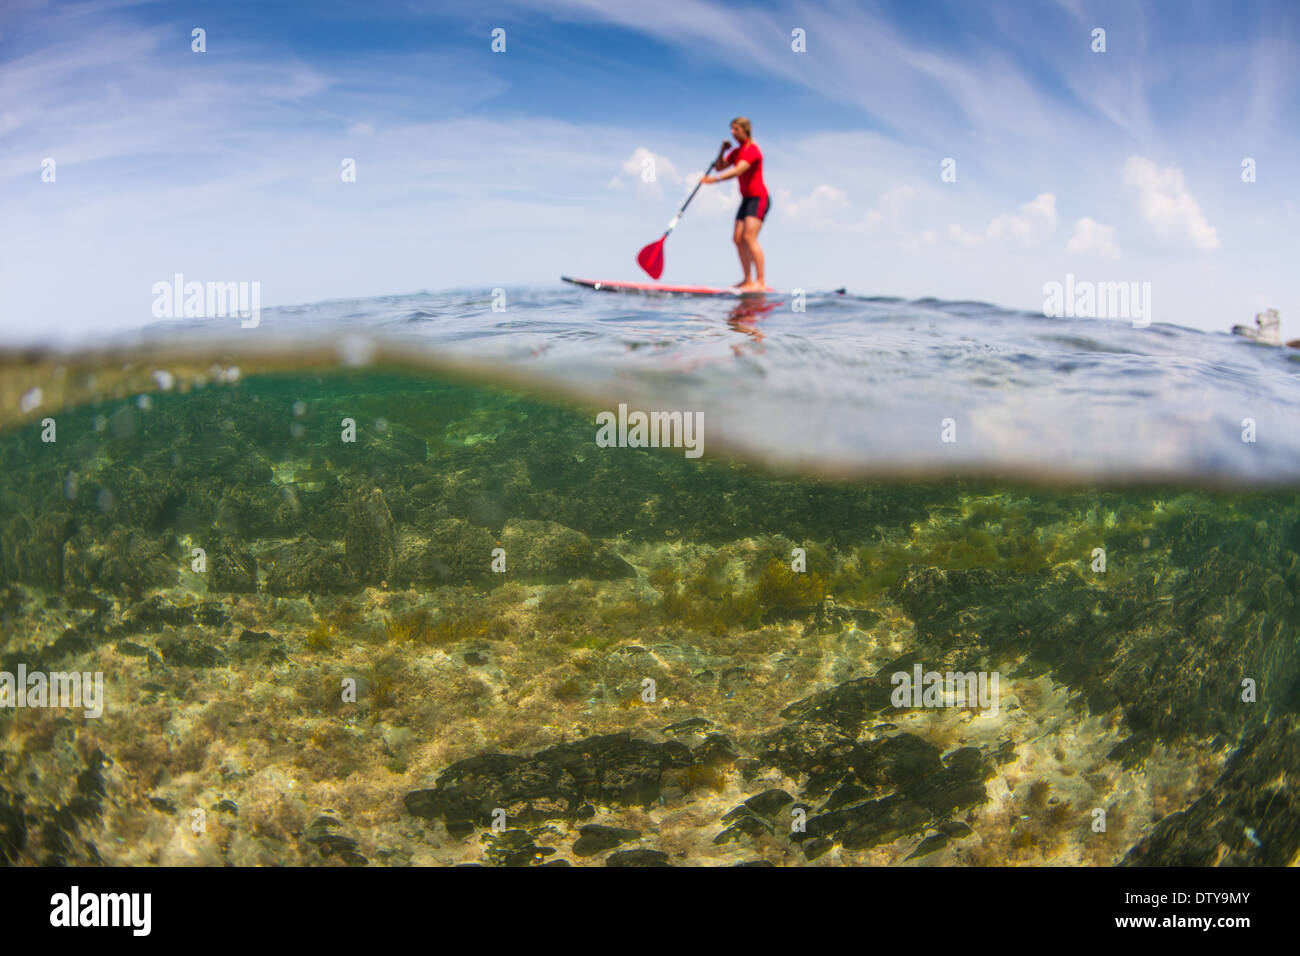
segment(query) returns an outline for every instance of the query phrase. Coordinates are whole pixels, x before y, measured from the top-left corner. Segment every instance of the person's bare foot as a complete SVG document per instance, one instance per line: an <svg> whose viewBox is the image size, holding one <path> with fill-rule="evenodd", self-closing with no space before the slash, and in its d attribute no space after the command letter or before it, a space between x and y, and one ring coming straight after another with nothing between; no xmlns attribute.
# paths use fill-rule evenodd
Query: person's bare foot
<svg viewBox="0 0 1300 956"><path fill-rule="evenodd" d="M736 287L743 292L761 292L766 291L766 285L755 280L749 280Z"/></svg>

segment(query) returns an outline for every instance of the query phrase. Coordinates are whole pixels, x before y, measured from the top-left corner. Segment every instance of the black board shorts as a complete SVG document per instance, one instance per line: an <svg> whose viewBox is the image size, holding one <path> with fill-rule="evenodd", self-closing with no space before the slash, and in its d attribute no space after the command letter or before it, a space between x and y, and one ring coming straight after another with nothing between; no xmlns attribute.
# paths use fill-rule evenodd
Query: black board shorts
<svg viewBox="0 0 1300 956"><path fill-rule="evenodd" d="M741 221L750 216L757 217L760 221L764 220L770 209L770 197L765 195L757 197L743 197L736 217L736 221Z"/></svg>

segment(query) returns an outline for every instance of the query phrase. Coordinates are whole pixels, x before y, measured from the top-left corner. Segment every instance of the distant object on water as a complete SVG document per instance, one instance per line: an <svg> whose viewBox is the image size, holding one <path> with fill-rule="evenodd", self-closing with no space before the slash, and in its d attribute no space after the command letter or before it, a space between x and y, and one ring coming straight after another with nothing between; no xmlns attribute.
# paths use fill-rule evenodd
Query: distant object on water
<svg viewBox="0 0 1300 956"><path fill-rule="evenodd" d="M1235 325L1232 330L1233 334L1243 336L1261 344L1279 346L1283 344L1280 333L1280 318L1277 309L1269 309L1256 315L1256 328L1242 325ZM1300 348L1300 339L1286 343L1289 347Z"/></svg>

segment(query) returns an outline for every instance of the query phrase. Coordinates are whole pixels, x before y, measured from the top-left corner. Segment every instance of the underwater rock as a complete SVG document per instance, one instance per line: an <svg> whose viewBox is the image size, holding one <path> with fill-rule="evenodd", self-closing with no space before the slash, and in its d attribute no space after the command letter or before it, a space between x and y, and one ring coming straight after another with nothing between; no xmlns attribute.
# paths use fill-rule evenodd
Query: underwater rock
<svg viewBox="0 0 1300 956"><path fill-rule="evenodd" d="M215 593L255 593L257 589L257 563L251 551L240 547L228 541L221 541L219 545L208 552L209 571L208 590Z"/></svg>
<svg viewBox="0 0 1300 956"><path fill-rule="evenodd" d="M157 640L157 648L169 666L175 665L207 668L223 666L228 660L221 650L206 642L202 636L197 637L166 636Z"/></svg>
<svg viewBox="0 0 1300 956"><path fill-rule="evenodd" d="M639 838L640 834L638 830L592 824L580 827L580 835L573 845L574 854L581 857L590 856L629 841Z"/></svg>
<svg viewBox="0 0 1300 956"><path fill-rule="evenodd" d="M425 533L408 531L401 534L396 545L392 581L398 586L417 584L432 586L447 583L459 584L483 579L491 573L492 551L497 541L490 531L459 519L451 518L438 521Z"/></svg>
<svg viewBox="0 0 1300 956"><path fill-rule="evenodd" d="M833 769L837 775L849 772L845 762L855 745L855 738L845 734L830 726L816 723L790 724L761 736L758 741L759 758L769 765L773 765L792 775L807 774Z"/></svg>
<svg viewBox="0 0 1300 956"><path fill-rule="evenodd" d="M596 579L605 580L610 580L634 578L638 575L636 569L619 555L608 544L598 543L595 548L591 562L586 572L586 576Z"/></svg>
<svg viewBox="0 0 1300 956"><path fill-rule="evenodd" d="M984 781L994 775L994 764L975 747L961 748L942 758L938 747L908 732L858 742L821 723L793 724L760 738L764 757L791 773L811 773L803 791L806 799L831 793L821 810L807 819L805 829L791 834L793 842L830 841L805 853L811 861L838 842L848 849L863 849L889 842L940 823L951 813L988 800ZM744 805L730 812L724 822L734 815L745 833L760 832L740 811L753 809ZM871 800L872 795L891 790L895 791ZM763 794L751 799L780 799Z"/></svg>
<svg viewBox="0 0 1300 956"><path fill-rule="evenodd" d="M772 833L775 829L772 824L746 809L739 815L727 814L731 817L732 825L717 835L712 842L716 845L723 845L740 840L745 837L755 837Z"/></svg>
<svg viewBox="0 0 1300 956"><path fill-rule="evenodd" d="M167 553L162 541L129 529L117 528L110 533L105 550L105 556L99 568L99 586L110 589L125 588L131 591L139 591L147 588L175 586L179 579L179 562Z"/></svg>
<svg viewBox="0 0 1300 956"><path fill-rule="evenodd" d="M1133 575L1109 582L1105 590L1090 586L1071 568L1028 574L983 569L946 571L936 568L912 568L900 576L892 595L915 621L920 638L944 647L960 646L995 657L1030 655L1050 668L1053 678L1079 691L1095 707L1121 707L1131 732L1172 740L1188 735L1237 737L1250 711L1237 705L1241 675L1254 676L1262 686L1288 686L1300 676L1300 643L1288 639L1297 613L1297 578L1210 546L1182 575L1164 575L1166 594L1159 593L1147 575Z"/></svg>
<svg viewBox="0 0 1300 956"><path fill-rule="evenodd" d="M195 610L195 617L198 623L211 627L215 627L225 623L229 619L225 608L221 603L209 601L200 603Z"/></svg>
<svg viewBox="0 0 1300 956"><path fill-rule="evenodd" d="M720 733L709 733L703 741L691 750L691 755L695 763L702 766L713 766L723 763L729 763L735 761L739 756L730 738Z"/></svg>
<svg viewBox="0 0 1300 956"><path fill-rule="evenodd" d="M1168 815L1124 857L1121 866L1294 866L1300 853L1300 754L1300 728L1292 716L1248 732L1228 760L1215 785L1188 808Z"/></svg>
<svg viewBox="0 0 1300 956"><path fill-rule="evenodd" d="M675 723L663 728L662 733L671 736L699 731L712 725L711 721L703 717L692 717Z"/></svg>
<svg viewBox="0 0 1300 956"><path fill-rule="evenodd" d="M903 786L903 791L937 818L985 802L988 798L984 782L995 774L993 766L975 747L964 747L945 757L943 770L917 779Z"/></svg>
<svg viewBox="0 0 1300 956"><path fill-rule="evenodd" d="M803 851L806 859L810 862L819 858L834 848L834 841L826 837L822 837L806 841L803 845Z"/></svg>
<svg viewBox="0 0 1300 956"><path fill-rule="evenodd" d="M589 538L584 534L554 522L522 519L512 519L505 524L501 539L507 558L507 567L511 576L526 580L567 580L575 576L585 576L592 568L595 553Z"/></svg>
<svg viewBox="0 0 1300 956"><path fill-rule="evenodd" d="M433 789L412 791L405 796L405 806L412 815L428 818L444 817L448 827L462 833L475 826L490 826L495 808L505 809L509 821L526 824L553 819L576 819L588 802L604 804L648 805L658 799L663 771L693 765L690 750L675 740L660 744L635 738L625 731L551 747L528 757L504 754L488 754L457 761L440 774Z"/></svg>
<svg viewBox="0 0 1300 956"><path fill-rule="evenodd" d="M842 783L833 790L821 808L823 812L862 802L870 797L871 791L857 782L848 781Z"/></svg>
<svg viewBox="0 0 1300 956"><path fill-rule="evenodd" d="M828 593L817 605L811 618L804 627L805 636L817 634L836 634L846 625L855 622L854 614L850 609L838 607L833 597Z"/></svg>
<svg viewBox="0 0 1300 956"><path fill-rule="evenodd" d="M65 542L71 532L72 524L70 516L60 512L48 512L39 515L30 523L21 514L13 517L6 528L3 549L7 557L5 561L9 575L13 578L47 590L58 590L63 584L62 560Z"/></svg>
<svg viewBox="0 0 1300 956"><path fill-rule="evenodd" d="M99 584L100 571L106 551L105 544L94 539L87 528L81 527L65 542L62 561L64 584L76 588L93 588Z"/></svg>
<svg viewBox="0 0 1300 956"><path fill-rule="evenodd" d="M631 850L619 851L607 858L606 865L613 867L664 867L671 866L667 854L660 851L649 849L635 849Z"/></svg>
<svg viewBox="0 0 1300 956"><path fill-rule="evenodd" d="M13 865L26 848L28 835L27 818L23 808L22 796L12 793L0 785L0 864Z"/></svg>
<svg viewBox="0 0 1300 956"><path fill-rule="evenodd" d="M113 464L101 471L98 480L111 495L113 503L112 516L114 521L148 531L157 531L166 525L166 517L184 495L167 472L146 471L134 465Z"/></svg>
<svg viewBox="0 0 1300 956"><path fill-rule="evenodd" d="M269 537L284 534L293 525L292 512L285 509L282 494L271 487L255 487L237 486L226 488L215 508L214 524L223 535L244 538Z"/></svg>
<svg viewBox="0 0 1300 956"><path fill-rule="evenodd" d="M133 630L140 631L160 631L164 626L181 627L194 624L194 608L190 606L176 606L161 595L152 595L131 605L122 615L123 623Z"/></svg>
<svg viewBox="0 0 1300 956"><path fill-rule="evenodd" d="M942 769L939 750L933 745L910 733L900 733L892 736L856 744L847 761L853 768L859 780L867 787L904 786L933 777Z"/></svg>
<svg viewBox="0 0 1300 956"><path fill-rule="evenodd" d="M536 845L534 834L524 829L510 829L500 833L490 832L484 835L483 839L486 845L485 854L489 862L497 866L516 867L541 864L547 856L552 855L556 852L554 848Z"/></svg>
<svg viewBox="0 0 1300 956"><path fill-rule="evenodd" d="M295 596L357 590L356 583L347 570L340 554L335 550L308 539L300 540L279 550L273 559L266 581L266 589L274 594Z"/></svg>
<svg viewBox="0 0 1300 956"><path fill-rule="evenodd" d="M909 860L925 856L944 848L953 839L959 839L972 835L973 831L968 825L959 821L952 821L942 825L937 833L927 837L905 859Z"/></svg>
<svg viewBox="0 0 1300 956"><path fill-rule="evenodd" d="M358 842L354 839L332 831L336 828L340 828L344 825L338 820L326 814L321 814L309 825L303 839L307 843L315 847L323 858L336 855L350 866L365 866L369 861L357 851Z"/></svg>
<svg viewBox="0 0 1300 956"><path fill-rule="evenodd" d="M288 657L283 645L268 632L260 632L244 629L239 636L235 649L237 656L242 660L258 659L269 665L285 661Z"/></svg>
<svg viewBox="0 0 1300 956"><path fill-rule="evenodd" d="M395 538L393 518L381 489L373 488L368 491L353 490L348 499L344 540L347 565L357 580L367 584L377 584L389 578L392 573L395 556Z"/></svg>
<svg viewBox="0 0 1300 956"><path fill-rule="evenodd" d="M746 799L741 805L761 817L774 820L782 810L794 802L794 798L783 790L773 788ZM738 807L722 818L724 822L728 822L728 818L732 813L736 813L740 808Z"/></svg>
<svg viewBox="0 0 1300 956"><path fill-rule="evenodd" d="M856 735L862 724L870 715L891 707L890 697L894 687L888 682L887 665L878 675L850 680L793 703L780 713L784 719L804 722L830 724L849 734Z"/></svg>
<svg viewBox="0 0 1300 956"><path fill-rule="evenodd" d="M425 440L404 427L393 423L368 422L357 416L359 442L346 446L338 456L342 461L349 461L358 471L375 479L384 479L406 466L424 463L428 457L428 448Z"/></svg>

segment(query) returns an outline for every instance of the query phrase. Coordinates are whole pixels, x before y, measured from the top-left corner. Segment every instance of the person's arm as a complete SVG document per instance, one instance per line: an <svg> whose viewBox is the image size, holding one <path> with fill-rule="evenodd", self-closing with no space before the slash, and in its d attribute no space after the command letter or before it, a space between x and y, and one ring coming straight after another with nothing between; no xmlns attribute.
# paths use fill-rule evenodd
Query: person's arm
<svg viewBox="0 0 1300 956"><path fill-rule="evenodd" d="M724 169L728 166L727 157L732 143L728 140L724 140L717 160L714 165L714 169L719 171Z"/></svg>
<svg viewBox="0 0 1300 956"><path fill-rule="evenodd" d="M752 167L750 161L740 161L733 169L716 177L708 177L715 182L719 182L742 175Z"/></svg>

